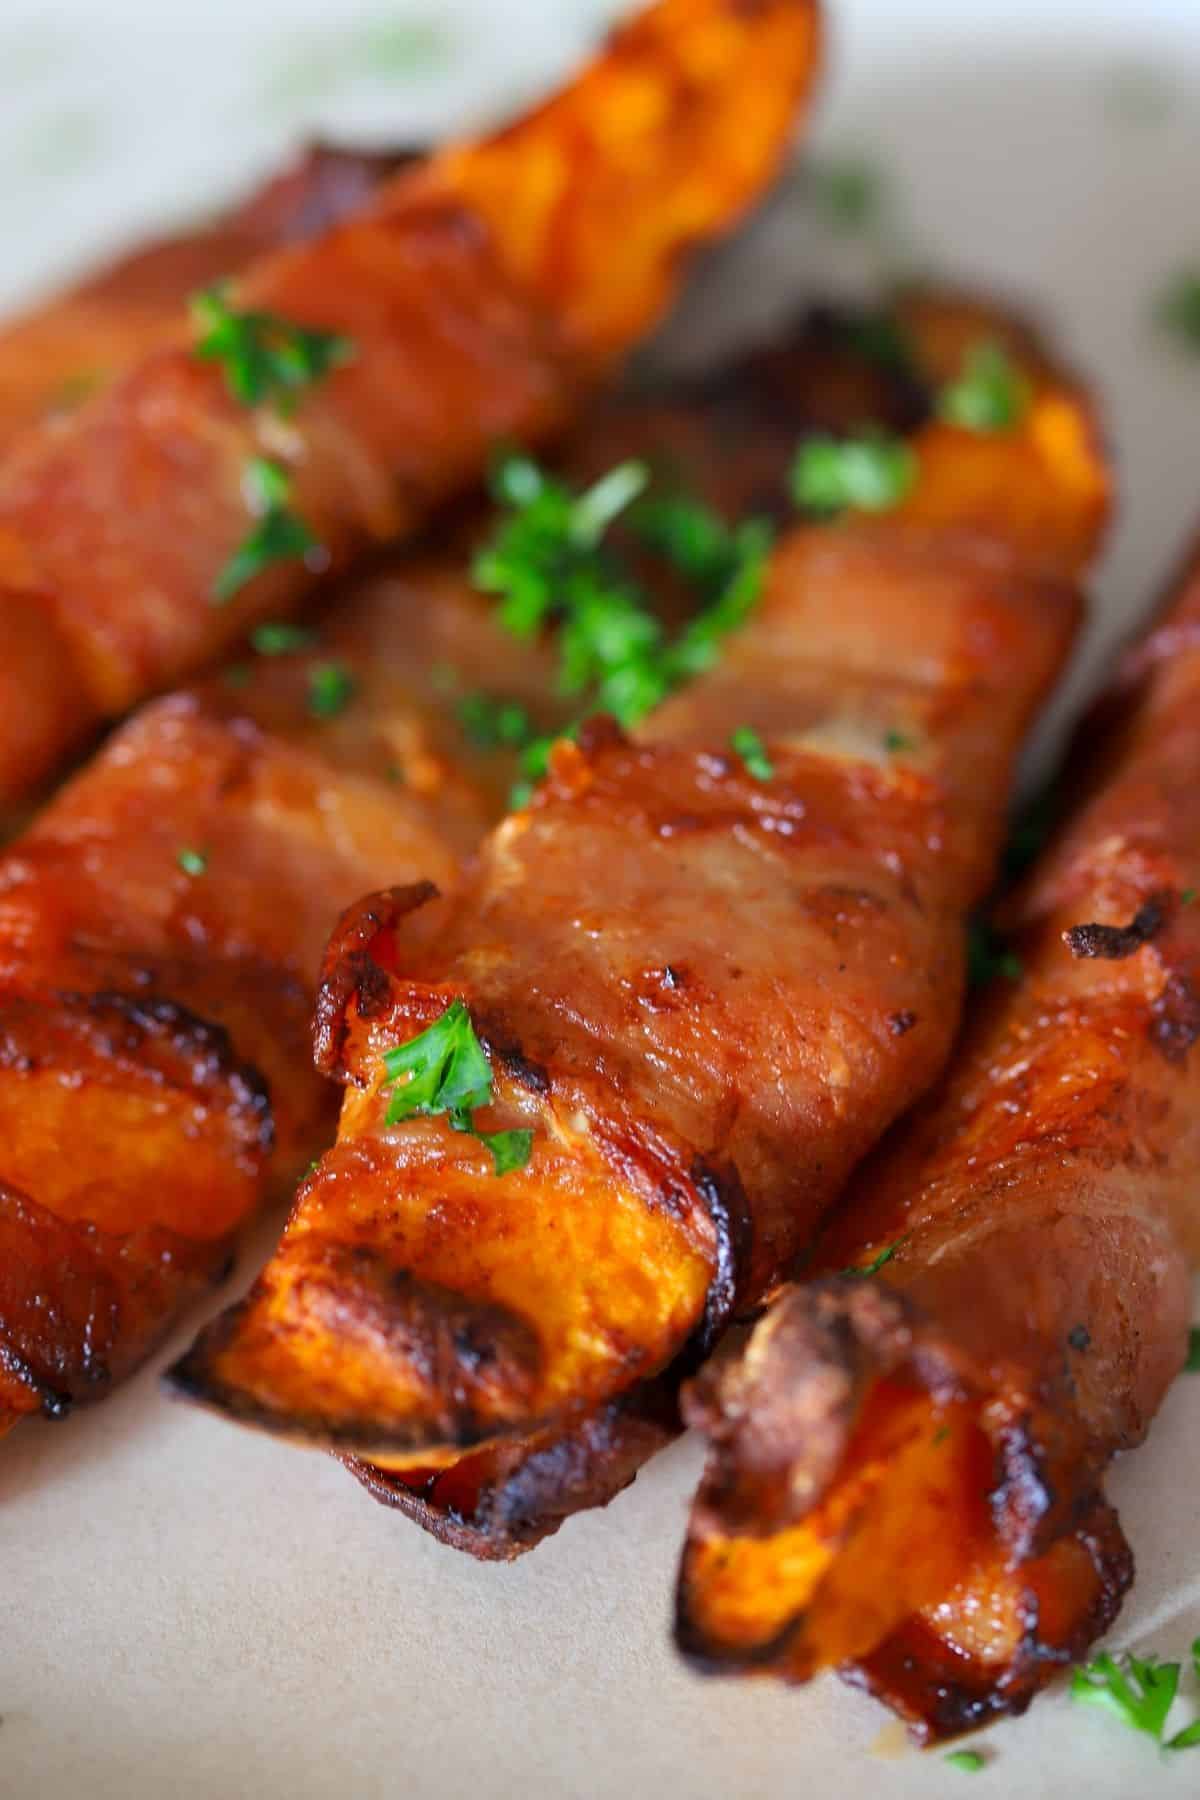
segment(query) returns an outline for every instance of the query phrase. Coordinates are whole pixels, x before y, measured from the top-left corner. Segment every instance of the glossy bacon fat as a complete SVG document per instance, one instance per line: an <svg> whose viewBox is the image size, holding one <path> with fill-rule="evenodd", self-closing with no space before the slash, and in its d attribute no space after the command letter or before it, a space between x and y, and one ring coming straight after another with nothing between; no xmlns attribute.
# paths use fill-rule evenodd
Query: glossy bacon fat
<svg viewBox="0 0 1200 1800"><path fill-rule="evenodd" d="M984 438L927 417L913 439L919 477L905 505L884 520L793 529L780 543L758 609L715 668L665 704L631 740L604 723L556 750L546 787L488 841L472 880L452 899L415 886L380 894L349 915L330 947L318 1010L319 1059L347 1087L337 1144L303 1187L281 1249L245 1302L210 1329L173 1373L183 1391L248 1422L357 1454L366 1480L452 1540L485 1554L515 1554L576 1506L608 1497L663 1436L664 1398L682 1367L778 1281L857 1161L940 1069L959 1013L964 913L990 878L1014 753L1031 712L1067 650L1079 610L1074 580L1098 534L1108 497L1086 404L1020 332L976 308L926 302L906 315L921 361L940 380L983 331L1006 342L1033 396L1018 429ZM496 1095L485 1126L533 1131L529 1163L497 1179L486 1151L435 1115L390 1125L385 1052L417 1035L461 997L490 1053ZM773 771L762 780L729 749L742 724L761 734Z"/></svg>
<svg viewBox="0 0 1200 1800"><path fill-rule="evenodd" d="M951 1080L862 1170L815 1260L830 1278L785 1292L739 1354L703 1373L687 1406L714 1444L684 1558L679 1597L681 1643L706 1667L772 1671L800 1681L835 1663L905 1716L918 1739L938 1738L1027 1705L1033 1693L1111 1624L1132 1576L1132 1559L1101 1482L1111 1457L1141 1440L1187 1350L1191 1267L1200 1244L1200 912L1193 903L1200 881L1200 557L1195 558L1158 628L1126 659L1114 691L1082 734L1073 770L1080 803L1009 912L1023 974L995 982L979 1001ZM890 1252L869 1280L833 1273L868 1266Z"/></svg>
<svg viewBox="0 0 1200 1800"><path fill-rule="evenodd" d="M409 533L440 499L473 484L497 439L537 440L565 424L590 384L657 321L679 284L687 254L729 228L774 176L816 64L815 0L662 0L616 34L601 57L558 97L497 137L450 149L386 179L362 208L309 240L249 263L226 299L235 310L334 334L343 352L337 367L309 385L286 413L239 399L220 364L198 358L193 340L153 349L72 415L31 428L10 450L0 473L0 804L29 792L88 731L231 645L254 620L295 609L322 574L372 543ZM261 458L275 463L311 547L274 558L221 605L221 576L264 505L248 475Z"/></svg>

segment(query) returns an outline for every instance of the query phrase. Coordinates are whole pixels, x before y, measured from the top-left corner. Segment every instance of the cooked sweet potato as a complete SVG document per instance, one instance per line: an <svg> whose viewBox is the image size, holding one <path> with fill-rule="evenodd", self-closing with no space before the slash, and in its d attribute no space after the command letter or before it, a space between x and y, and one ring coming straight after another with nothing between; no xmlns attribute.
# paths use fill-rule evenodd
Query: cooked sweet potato
<svg viewBox="0 0 1200 1800"><path fill-rule="evenodd" d="M1079 804L1007 914L1024 973L981 996L950 1080L864 1167L822 1241L812 1268L827 1278L785 1292L738 1355L705 1371L692 1390L687 1411L712 1436L713 1452L684 1557L679 1596L681 1644L705 1666L773 1671L800 1681L835 1663L905 1716L918 1739L939 1738L1027 1705L1036 1691L1110 1625L1132 1578L1132 1559L1101 1482L1112 1456L1142 1439L1187 1350L1191 1266L1200 1243L1200 912L1191 904L1200 880L1200 636L1200 554L1195 557L1164 620L1125 663L1113 695L1083 731L1073 769ZM880 1263L870 1279L836 1274Z"/></svg>
<svg viewBox="0 0 1200 1800"><path fill-rule="evenodd" d="M135 249L4 327L0 334L0 451L45 417L69 414L158 342L178 334L182 310L191 295L242 270L251 261L280 246L314 237L364 205L376 188L410 158L408 153L366 153L318 145L311 147L249 197L213 221Z"/></svg>
<svg viewBox="0 0 1200 1800"><path fill-rule="evenodd" d="M546 788L488 841L471 882L447 899L424 887L388 891L347 915L327 954L316 1032L321 1065L347 1086L337 1144L303 1185L281 1248L245 1301L210 1328L172 1373L177 1388L244 1421L353 1455L362 1478L451 1541L490 1555L516 1554L577 1506L608 1497L670 1429L669 1395L683 1368L779 1280L857 1161L941 1068L958 1017L964 916L990 878L1016 745L1070 641L1079 610L1074 581L1104 519L1108 487L1085 401L1017 332L979 307L916 301L904 322L932 366L952 333L1005 337L1030 393L1020 424L985 443L928 416L913 438L919 478L907 503L889 518L792 530L777 551L760 606L715 667L666 703L630 740L603 723L556 751ZM497 1179L486 1150L436 1115L388 1125L392 1093L383 1057L427 1027L462 999L490 1056L495 1099L485 1127L533 1131L529 1163ZM745 723L762 735L774 774L764 781L730 752L731 733Z"/></svg>
<svg viewBox="0 0 1200 1800"><path fill-rule="evenodd" d="M26 792L96 725L229 647L254 620L294 610L321 575L371 544L410 532L440 499L473 483L497 439L538 440L562 426L616 355L651 328L678 287L687 254L730 227L773 177L815 66L814 0L663 0L616 34L597 62L555 100L496 137L448 150L392 176L359 211L308 241L251 262L233 286L234 308L334 336L348 354L301 393L286 415L237 395L219 362L200 359L190 337L154 349L69 417L27 431L0 467L0 803ZM232 591L221 583L268 501L248 478L265 458L303 530ZM48 661L59 667L52 707L42 680Z"/></svg>

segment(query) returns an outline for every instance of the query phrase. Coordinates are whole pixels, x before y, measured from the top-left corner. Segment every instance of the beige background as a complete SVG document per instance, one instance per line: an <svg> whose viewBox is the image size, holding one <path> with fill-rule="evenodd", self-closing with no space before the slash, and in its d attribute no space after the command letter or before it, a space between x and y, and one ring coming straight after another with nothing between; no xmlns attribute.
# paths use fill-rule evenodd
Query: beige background
<svg viewBox="0 0 1200 1800"><path fill-rule="evenodd" d="M28 1425L0 1450L0 1796L105 1800L442 1796L730 1797L955 1795L968 1777L903 1749L878 1710L830 1681L804 1693L697 1681L673 1664L665 1638L674 1556L698 1458L689 1444L660 1459L608 1512L575 1520L533 1557L510 1569L473 1566L376 1507L331 1461L282 1448L160 1401L151 1370L109 1405L60 1427ZM829 280L856 281L880 259L948 271L1031 298L1102 387L1128 502L1102 579L1087 669L1147 597L1200 512L1200 367L1156 340L1148 315L1162 276L1200 249L1200 10L1192 4L1022 0L983 24L951 0L847 0L819 135L824 148L887 157L895 191L882 250L829 237L796 191L693 301L664 348L697 355L714 334ZM11 303L117 236L210 201L269 161L309 121L388 133L428 132L507 103L564 67L605 8L556 0L448 6L351 3L336 21L324 0L6 0L0 15L0 297ZM1200 1376L1181 1381L1149 1446L1117 1471L1113 1485L1140 1561L1139 1585L1114 1641L1181 1657L1200 1623ZM1059 1695L986 1737L993 1759L977 1791L998 1796L1193 1794L1200 1790L1200 1750L1173 1760ZM1167 103L1164 117L1139 123L1112 102L1132 63L1148 65ZM364 26L391 32L382 73L363 60Z"/></svg>

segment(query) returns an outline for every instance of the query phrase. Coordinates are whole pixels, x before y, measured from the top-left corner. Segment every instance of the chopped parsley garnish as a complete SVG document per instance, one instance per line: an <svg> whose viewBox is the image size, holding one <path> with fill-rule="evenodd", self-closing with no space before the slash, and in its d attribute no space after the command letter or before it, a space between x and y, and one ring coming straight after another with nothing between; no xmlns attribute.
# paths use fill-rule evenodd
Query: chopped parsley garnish
<svg viewBox="0 0 1200 1800"><path fill-rule="evenodd" d="M300 653L314 648L319 641L317 632L311 628L287 622L266 622L255 628L251 635L252 648L259 654L265 656L280 656Z"/></svg>
<svg viewBox="0 0 1200 1800"><path fill-rule="evenodd" d="M1158 303L1158 317L1163 328L1188 350L1200 353L1200 269L1190 268L1176 274L1167 285Z"/></svg>
<svg viewBox="0 0 1200 1800"><path fill-rule="evenodd" d="M1181 1671L1180 1662L1161 1662L1154 1656L1142 1660L1130 1651L1116 1657L1104 1651L1091 1662L1074 1670L1070 1691L1071 1698L1107 1711L1129 1728L1153 1737L1168 1752L1200 1747L1200 1718L1176 1731L1168 1740L1163 1737L1169 1712L1178 1690ZM1200 1681L1200 1637L1191 1641L1190 1654L1194 1677Z"/></svg>
<svg viewBox="0 0 1200 1800"><path fill-rule="evenodd" d="M845 338L850 348L864 360L887 372L917 379L920 373L917 353L909 335L893 314L885 311L867 311L850 318L845 327Z"/></svg>
<svg viewBox="0 0 1200 1800"><path fill-rule="evenodd" d="M477 1037L465 1002L456 998L432 1025L408 1042L385 1053L383 1061L389 1083L404 1082L392 1090L385 1121L388 1127L411 1117L447 1114L452 1129L472 1135L491 1151L496 1176L525 1167L531 1154L533 1132L524 1128L491 1133L478 1131L471 1116L474 1110L492 1104L493 1092L491 1065Z"/></svg>
<svg viewBox="0 0 1200 1800"><path fill-rule="evenodd" d="M1025 415L1030 402L1029 383L1003 346L994 340L985 339L972 344L966 351L959 377L943 386L938 397L938 412L945 422L977 434L1001 433L1014 429Z"/></svg>
<svg viewBox="0 0 1200 1800"><path fill-rule="evenodd" d="M768 782L774 777L774 768L759 734L746 724L735 729L731 738L731 746L744 765L747 771L756 781Z"/></svg>
<svg viewBox="0 0 1200 1800"><path fill-rule="evenodd" d="M354 695L357 685L353 676L341 663L317 664L309 670L308 695L309 712L315 717L325 719L336 717L347 707Z"/></svg>
<svg viewBox="0 0 1200 1800"><path fill-rule="evenodd" d="M791 496L802 511L822 518L847 510L881 514L899 505L910 492L916 477L916 456L910 444L875 429L846 440L817 435L802 443L793 462L790 477Z"/></svg>
<svg viewBox="0 0 1200 1800"><path fill-rule="evenodd" d="M884 1248L867 1265L851 1265L840 1272L845 1276L866 1278L874 1275L894 1257L907 1238L906 1234Z"/></svg>
<svg viewBox="0 0 1200 1800"><path fill-rule="evenodd" d="M211 598L218 604L227 603L249 582L274 563L303 557L318 547L317 541L303 520L289 509L290 477L280 465L266 458L257 457L250 460L245 471L245 484L251 510L259 521L223 568L214 585Z"/></svg>
<svg viewBox="0 0 1200 1800"><path fill-rule="evenodd" d="M881 215L885 188L884 178L878 165L862 158L845 156L820 160L813 163L808 171L808 187L817 210L832 229L840 233L864 232L874 226Z"/></svg>
<svg viewBox="0 0 1200 1800"><path fill-rule="evenodd" d="M1019 980L1023 973L1023 965L1020 958L986 920L976 916L968 924L968 982L971 987L980 987L999 977L1012 981Z"/></svg>
<svg viewBox="0 0 1200 1800"><path fill-rule="evenodd" d="M915 746L914 740L905 734L894 729L887 732L884 739L884 747L890 753L900 753L913 750Z"/></svg>
<svg viewBox="0 0 1200 1800"><path fill-rule="evenodd" d="M460 726L471 744L478 749L524 748L537 733L526 709L515 702L499 700L484 693L473 693L465 696L459 701L456 711Z"/></svg>
<svg viewBox="0 0 1200 1800"><path fill-rule="evenodd" d="M1191 905L1195 900L1199 891L1196 887L1188 887L1180 891L1179 899L1180 905L1185 907Z"/></svg>
<svg viewBox="0 0 1200 1800"><path fill-rule="evenodd" d="M194 354L203 359L220 363L232 396L250 408L269 403L288 405L304 390L350 359L353 353L350 340L333 332L306 327L272 313L238 309L230 303L226 287L218 286L197 293L190 303L198 334Z"/></svg>
<svg viewBox="0 0 1200 1800"><path fill-rule="evenodd" d="M951 1767L963 1772L980 1772L986 1765L986 1760L981 1752L970 1749L964 1749L947 1753L943 1760Z"/></svg>
<svg viewBox="0 0 1200 1800"><path fill-rule="evenodd" d="M493 492L507 511L492 539L477 555L472 569L477 586L498 596L500 622L516 636L528 638L549 625L557 628L560 691L581 697L579 718L595 711L610 712L624 728L634 725L674 689L711 665L725 636L744 622L758 599L771 532L763 522L752 520L731 528L713 511L687 496L647 496L649 472L644 463L623 462L579 495L520 452L502 457L493 471ZM668 635L642 584L609 539L617 521L648 551L663 556L697 593L698 610L673 637ZM513 805L525 804L529 783L544 772L552 738L532 737L521 745L524 780L514 791ZM476 713L476 727L491 723Z"/></svg>
<svg viewBox="0 0 1200 1800"><path fill-rule="evenodd" d="M204 851L190 847L183 847L178 851L176 860L181 870L190 877L200 877L206 873L208 866L208 854Z"/></svg>
<svg viewBox="0 0 1200 1800"><path fill-rule="evenodd" d="M1192 1327L1189 1334L1189 1344L1187 1356L1184 1365L1185 1372L1193 1372L1200 1373L1200 1328Z"/></svg>

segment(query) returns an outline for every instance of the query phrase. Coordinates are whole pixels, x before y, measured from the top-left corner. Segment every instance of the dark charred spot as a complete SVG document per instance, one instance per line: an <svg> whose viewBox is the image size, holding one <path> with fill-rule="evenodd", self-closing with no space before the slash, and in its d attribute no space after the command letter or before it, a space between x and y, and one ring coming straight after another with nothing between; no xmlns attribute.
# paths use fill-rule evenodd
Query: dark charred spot
<svg viewBox="0 0 1200 1800"><path fill-rule="evenodd" d="M1182 1063L1192 1045L1200 1034L1200 1002L1190 980L1186 976L1171 974L1162 992L1153 1004L1149 1035L1152 1042L1169 1062Z"/></svg>
<svg viewBox="0 0 1200 1800"><path fill-rule="evenodd" d="M701 1357L708 1353L734 1312L740 1276L749 1259L753 1233L753 1221L746 1196L736 1172L719 1173L699 1158L690 1171L691 1180L714 1225L717 1243L716 1265L708 1290L703 1321L689 1353Z"/></svg>
<svg viewBox="0 0 1200 1800"><path fill-rule="evenodd" d="M1091 1347L1091 1334L1083 1324L1077 1324L1068 1332L1067 1341L1072 1349L1081 1353L1085 1352Z"/></svg>
<svg viewBox="0 0 1200 1800"><path fill-rule="evenodd" d="M917 1014L913 1011L908 1009L903 1009L890 1014L887 1021L890 1032L897 1037L907 1034L918 1022Z"/></svg>
<svg viewBox="0 0 1200 1800"><path fill-rule="evenodd" d="M369 1017L384 1005L385 996L390 995L390 978L373 953L373 945L384 933L395 929L404 917L436 898L438 891L432 883L425 881L371 895L344 914L336 927L326 955L316 999L313 1024L314 1060L319 1071L331 1077L347 1079L340 1062L348 1028L347 1014L351 1001L356 1000L360 1016Z"/></svg>
<svg viewBox="0 0 1200 1800"><path fill-rule="evenodd" d="M548 1094L551 1087L551 1078L545 1067L526 1057L517 1045L497 1045L481 1034L481 1042L493 1061L500 1064L505 1072L514 1083L539 1096Z"/></svg>
<svg viewBox="0 0 1200 1800"><path fill-rule="evenodd" d="M1135 953L1158 934L1166 921L1166 898L1162 895L1155 895L1145 902L1128 925L1119 927L1097 923L1082 924L1068 929L1062 935L1073 955L1079 958L1100 958L1110 960L1121 960Z"/></svg>

